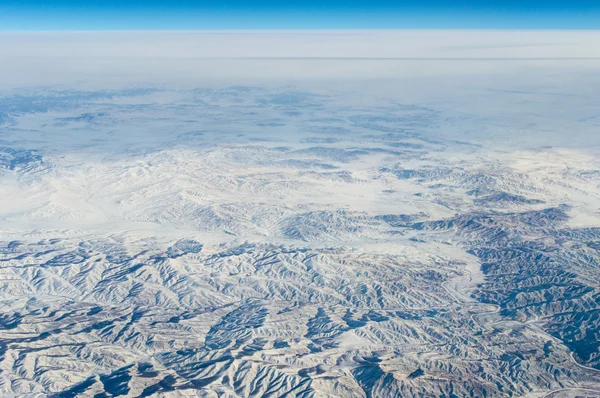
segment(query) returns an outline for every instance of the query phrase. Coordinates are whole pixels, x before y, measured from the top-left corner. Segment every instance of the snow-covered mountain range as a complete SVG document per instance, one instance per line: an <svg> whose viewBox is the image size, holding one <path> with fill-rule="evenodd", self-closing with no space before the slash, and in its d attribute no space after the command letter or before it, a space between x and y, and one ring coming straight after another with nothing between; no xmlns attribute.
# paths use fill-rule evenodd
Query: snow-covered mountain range
<svg viewBox="0 0 600 398"><path fill-rule="evenodd" d="M600 163L597 147L598 101L570 71L553 64L528 81L507 72L502 84L492 80L497 71L458 78L430 77L456 90L397 79L392 82L362 80L323 82L316 80L188 87L140 84L111 89L37 88L6 89L0 99L0 397L548 397L600 395ZM523 74L537 66L524 62Z"/></svg>

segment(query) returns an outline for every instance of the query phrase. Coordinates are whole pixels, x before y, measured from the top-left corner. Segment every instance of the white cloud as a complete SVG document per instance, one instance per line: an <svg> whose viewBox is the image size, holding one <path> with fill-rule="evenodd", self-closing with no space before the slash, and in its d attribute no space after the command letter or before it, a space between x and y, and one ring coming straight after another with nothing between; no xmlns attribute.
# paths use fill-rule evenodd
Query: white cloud
<svg viewBox="0 0 600 398"><path fill-rule="evenodd" d="M578 31L381 31L362 31L185 32L78 32L0 33L0 87L45 84L115 84L148 82L175 83L209 82L213 80L330 78L400 78L404 76L423 76L481 74L541 65L588 67L599 62L585 58L600 58L600 32Z"/></svg>

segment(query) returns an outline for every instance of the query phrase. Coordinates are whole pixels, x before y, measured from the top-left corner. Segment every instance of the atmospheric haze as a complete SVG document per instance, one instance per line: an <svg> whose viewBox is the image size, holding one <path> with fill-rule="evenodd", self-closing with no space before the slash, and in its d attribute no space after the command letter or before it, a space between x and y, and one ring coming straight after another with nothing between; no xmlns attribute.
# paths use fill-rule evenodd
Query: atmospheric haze
<svg viewBox="0 0 600 398"><path fill-rule="evenodd" d="M587 31L374 31L289 31L0 33L0 396L13 397L567 397L600 395L600 64L600 32Z"/></svg>

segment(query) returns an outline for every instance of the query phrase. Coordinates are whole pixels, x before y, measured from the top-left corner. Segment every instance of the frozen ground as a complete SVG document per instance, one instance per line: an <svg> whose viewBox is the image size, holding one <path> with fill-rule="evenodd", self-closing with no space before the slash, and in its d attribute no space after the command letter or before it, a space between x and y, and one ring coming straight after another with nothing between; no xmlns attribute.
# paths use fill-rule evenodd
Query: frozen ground
<svg viewBox="0 0 600 398"><path fill-rule="evenodd" d="M236 396L373 397L567 397L600 395L600 159L598 155L600 52L596 32L371 32L206 33L0 34L0 314L0 396L102 397L127 396L199 397Z"/></svg>

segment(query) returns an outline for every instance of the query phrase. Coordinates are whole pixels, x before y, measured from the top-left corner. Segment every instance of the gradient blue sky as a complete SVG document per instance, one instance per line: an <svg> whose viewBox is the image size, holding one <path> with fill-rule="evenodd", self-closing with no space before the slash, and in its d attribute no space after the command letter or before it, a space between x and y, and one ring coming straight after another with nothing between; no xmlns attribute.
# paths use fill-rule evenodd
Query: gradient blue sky
<svg viewBox="0 0 600 398"><path fill-rule="evenodd" d="M21 30L128 30L179 29L183 30L202 29L371 29L378 28L532 29L600 29L600 0L503 0L420 0L389 1L381 0L304 0L275 1L263 0L245 1L233 0L217 1L185 0L24 0L0 0L0 30L6 31Z"/></svg>

